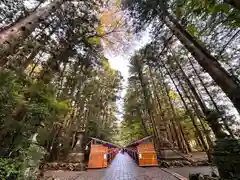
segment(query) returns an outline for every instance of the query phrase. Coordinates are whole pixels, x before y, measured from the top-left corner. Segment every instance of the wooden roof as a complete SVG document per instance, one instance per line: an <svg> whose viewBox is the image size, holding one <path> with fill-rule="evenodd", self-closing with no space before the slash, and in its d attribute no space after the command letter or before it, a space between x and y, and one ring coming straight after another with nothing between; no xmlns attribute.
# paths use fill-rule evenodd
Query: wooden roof
<svg viewBox="0 0 240 180"><path fill-rule="evenodd" d="M126 147L135 146L145 141L146 140L150 139L151 137L152 139L152 135L150 136L148 136L139 140L136 141L126 146Z"/></svg>
<svg viewBox="0 0 240 180"><path fill-rule="evenodd" d="M111 143L97 138L91 137L89 138L93 140L94 140L100 143L105 145L109 145L113 147L122 148L122 147L116 144Z"/></svg>

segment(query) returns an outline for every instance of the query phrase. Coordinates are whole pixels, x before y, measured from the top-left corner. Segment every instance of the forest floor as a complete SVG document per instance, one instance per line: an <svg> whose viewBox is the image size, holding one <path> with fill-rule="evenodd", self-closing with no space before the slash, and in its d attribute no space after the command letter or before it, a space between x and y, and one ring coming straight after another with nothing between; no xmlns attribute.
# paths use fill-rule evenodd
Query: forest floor
<svg viewBox="0 0 240 180"><path fill-rule="evenodd" d="M206 152L199 152L198 151L190 153L190 156L192 157L188 157L195 161L207 160L207 156Z"/></svg>
<svg viewBox="0 0 240 180"><path fill-rule="evenodd" d="M189 174L200 173L206 175L211 175L213 170L216 174L218 174L217 171L216 167L207 166L203 166L201 167L184 167L172 168L168 168L169 171L174 172L181 175L181 176L185 177L189 177Z"/></svg>
<svg viewBox="0 0 240 180"><path fill-rule="evenodd" d="M189 177L189 174L200 173L206 175L211 175L213 171L214 172L217 174L218 174L218 171L216 167L212 166L206 166L192 167L187 166L183 167L176 167L168 168L169 171L174 172L181 175L181 176L188 177ZM206 152L192 152L192 153L186 156L188 158L196 162L199 161L205 161L207 160L207 156Z"/></svg>

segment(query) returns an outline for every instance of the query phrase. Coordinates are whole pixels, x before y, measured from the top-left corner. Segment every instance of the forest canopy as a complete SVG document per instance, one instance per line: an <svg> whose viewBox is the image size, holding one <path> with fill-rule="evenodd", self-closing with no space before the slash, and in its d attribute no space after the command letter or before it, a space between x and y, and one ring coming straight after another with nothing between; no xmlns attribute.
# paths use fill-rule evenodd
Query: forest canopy
<svg viewBox="0 0 240 180"><path fill-rule="evenodd" d="M117 141L125 145L152 134L156 151L161 153L160 148L165 145L169 148L176 148L183 153L188 153L197 150L202 150L210 154L213 150L215 140L239 139L240 87L240 29L240 5L238 0L207 1L195 0L148 0L114 0L110 1L100 0L51 0L30 0L0 1L0 140L0 165L4 168L0 170L0 179L36 179L36 173L40 164L44 161L50 162L62 160L75 148L79 132L84 134L84 146L88 143L89 137L93 137L108 141ZM137 49L129 60L129 74L125 97L118 96L122 89L123 78L121 72L111 67L108 53L125 55L128 51L134 49L132 39L138 43L141 48ZM145 31L151 36L149 42L142 44L140 38ZM118 115L122 107L123 109L122 118ZM124 102L123 107L119 103L121 97Z"/></svg>

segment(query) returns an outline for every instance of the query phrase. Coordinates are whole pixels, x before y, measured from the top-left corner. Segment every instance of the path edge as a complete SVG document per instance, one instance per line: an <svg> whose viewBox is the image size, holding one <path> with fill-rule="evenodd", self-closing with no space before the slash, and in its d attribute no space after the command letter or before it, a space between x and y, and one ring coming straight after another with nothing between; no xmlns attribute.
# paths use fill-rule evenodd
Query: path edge
<svg viewBox="0 0 240 180"><path fill-rule="evenodd" d="M169 174L175 177L179 180L187 180L189 179L177 173L171 171L165 168L160 168L160 169Z"/></svg>

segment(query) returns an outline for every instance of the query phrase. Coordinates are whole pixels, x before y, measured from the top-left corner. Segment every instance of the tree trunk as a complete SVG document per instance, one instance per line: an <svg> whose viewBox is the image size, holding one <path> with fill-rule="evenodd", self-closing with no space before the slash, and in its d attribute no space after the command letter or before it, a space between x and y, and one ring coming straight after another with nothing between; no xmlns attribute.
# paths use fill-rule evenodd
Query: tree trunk
<svg viewBox="0 0 240 180"><path fill-rule="evenodd" d="M198 126L193 115L188 106L186 102L183 97L182 93L179 90L176 83L171 74L165 65L164 63L163 65L165 68L167 72L167 73L169 76L175 87L175 88L177 91L181 99L187 113L188 113L194 127L196 131L197 136L198 136L202 143L205 151L209 150L208 149L207 145Z"/></svg>
<svg viewBox="0 0 240 180"><path fill-rule="evenodd" d="M221 88L229 98L231 100L235 107L238 111L240 114L240 87L239 85L234 79L220 64L217 60L216 58L215 58L200 44L183 28L181 24L179 24L177 20L168 13L166 12L164 17L162 19L163 21L173 33L180 41L185 47L192 55L203 68L203 69L207 71L213 79Z"/></svg>
<svg viewBox="0 0 240 180"><path fill-rule="evenodd" d="M152 123L153 133L153 137L155 146L160 153L160 148L161 148L159 143L162 142L164 142L166 138L166 134L164 132L162 136L159 136L156 129L154 117L153 118L150 102L149 95L147 90L146 85L143 80L143 77L142 68L138 60L134 60L136 61L134 62L137 70L138 76L142 89L144 100L145 106L148 113L149 118L151 123Z"/></svg>
<svg viewBox="0 0 240 180"><path fill-rule="evenodd" d="M168 131L167 131L166 122L164 126L165 126L165 130L164 131L166 131L166 137L167 137L167 139L172 139L172 142L174 142L177 141L177 145L178 145L179 149L183 150L183 148L180 140L178 134L179 134L178 129L176 128L176 123L174 117L172 118L171 116L170 119L167 119L169 121L169 123L167 123L167 124L169 124L169 128L170 128L170 135L171 137L169 137ZM165 113L164 110L162 109L162 105L161 105L160 99L157 92L155 92L156 98L157 98L157 102L160 109L161 115L162 116L162 120L165 121L164 115L165 116ZM160 91L161 92L161 95L160 96L163 97L166 104L169 104L168 98L166 99L165 97L166 97L166 94L164 94L164 92L166 93L166 91L161 89ZM152 78L152 72L151 69L149 68L150 71L150 75L152 79L153 87L154 88L154 91L156 91L156 84L155 84L155 81L153 80L153 78ZM165 146L169 146L169 144L168 143L166 144L166 143L164 144ZM164 129L161 126L160 128ZM151 66L148 64L149 67ZM171 114L171 112L168 113ZM169 123L171 123L171 125Z"/></svg>
<svg viewBox="0 0 240 180"><path fill-rule="evenodd" d="M153 78L152 70L151 69L148 61L147 60L147 64L149 68L150 78L152 82L153 87L153 91L156 97L159 110L160 114L161 114L159 118L160 118L159 124L160 128L161 129L165 131L166 131L166 133L167 137L170 137L169 136L167 129L169 121L164 118L164 113L160 100L159 94L157 92L156 84ZM169 139L169 138L166 138L168 139Z"/></svg>
<svg viewBox="0 0 240 180"><path fill-rule="evenodd" d="M28 65L32 63L34 59L39 52L41 50L47 45L49 40L50 40L50 38L56 30L58 27L58 25L56 25L49 33L49 35L43 34L40 36L40 40L38 42L39 44L35 47L33 49L29 56L27 57L25 61L21 62L18 62L18 63L24 71L28 66Z"/></svg>
<svg viewBox="0 0 240 180"><path fill-rule="evenodd" d="M140 107L135 107L137 108L137 112L139 117L141 121L142 126L145 134L145 136L149 136L149 134L145 123L144 122L144 118L143 120L142 114L139 108Z"/></svg>
<svg viewBox="0 0 240 180"><path fill-rule="evenodd" d="M205 116L207 121L212 129L214 133L217 138L222 138L227 137L227 134L221 129L223 129L221 124L218 121L218 119L219 115L207 108L207 107L203 101L202 101L197 92L195 88L192 84L191 82L185 73L177 59L173 58L181 72L181 75L182 73L184 79L188 85L192 92Z"/></svg>
<svg viewBox="0 0 240 180"><path fill-rule="evenodd" d="M169 104L172 111L173 117L173 122L174 120L173 127L175 127L175 130L178 135L177 136L177 141L179 146L184 152L188 153L188 149L185 144L184 141L186 139L182 138L184 137L183 131L181 130L182 128L181 124L178 119L176 114L175 109L173 105L172 100L169 94L169 90L166 83L163 81L162 81L166 92ZM163 79L163 74L160 68L159 67L160 76L161 74L161 79ZM176 128L176 126L177 124L178 128ZM174 124L176 123L176 125Z"/></svg>
<svg viewBox="0 0 240 180"><path fill-rule="evenodd" d="M218 113L221 114L220 110L219 109L217 104L208 90L205 84L201 78L194 65L191 59L189 57L189 61L191 65L191 66L193 69L195 74L198 78L201 84L209 97L213 105ZM232 131L229 126L227 121L226 118L222 117L222 118L224 125L224 126L231 136L233 138L234 136Z"/></svg>
<svg viewBox="0 0 240 180"><path fill-rule="evenodd" d="M196 143L199 148L201 148L201 152L204 148L203 145L199 138L199 137L196 133L195 131Z"/></svg>
<svg viewBox="0 0 240 180"><path fill-rule="evenodd" d="M175 139L173 130L172 129L171 124L168 124L167 131L169 135L169 137L168 138L171 144L174 144L174 139Z"/></svg>
<svg viewBox="0 0 240 180"><path fill-rule="evenodd" d="M48 150L49 155L48 159L50 162L56 160L58 156L59 148L58 150L59 141L58 139L60 135L62 128L62 127L57 124L56 124L54 128L53 129L53 135L52 139L48 142L47 150Z"/></svg>
<svg viewBox="0 0 240 180"><path fill-rule="evenodd" d="M41 8L32 13L28 16L11 26L1 32L0 33L0 56L1 58L5 56L9 55L14 52L15 47L19 44L34 31L35 28L38 27L39 23L45 19L54 11L59 8L64 1L65 0L57 0L51 3L46 7ZM0 59L0 65L1 63L1 59Z"/></svg>
<svg viewBox="0 0 240 180"><path fill-rule="evenodd" d="M224 0L224 2L229 4L236 8L236 9L240 10L240 1L238 0Z"/></svg>
<svg viewBox="0 0 240 180"><path fill-rule="evenodd" d="M196 114L200 122L203 129L203 131L205 134L208 144L208 145L211 149L213 146L213 144L210 137L209 132L205 127L202 121L203 117L204 119L204 114L203 116L202 111L200 111L198 107L199 107L196 103L194 104L190 97L187 93L187 91L183 85L178 75L176 74L175 73L175 77L179 83L183 91L183 92L187 98L189 102ZM201 130L199 135L202 135Z"/></svg>
<svg viewBox="0 0 240 180"><path fill-rule="evenodd" d="M48 60L40 74L39 79L44 80L42 81L46 84L50 82L53 78L55 74L56 73L60 72L60 63L66 63L68 62L68 58L73 55L74 52L73 52L72 48L68 42L64 42L64 46L56 53L57 52L52 52L52 55ZM69 36L68 38L70 38Z"/></svg>
<svg viewBox="0 0 240 180"><path fill-rule="evenodd" d="M162 130L166 131L166 139L171 140L172 144L173 143L176 141L177 141L178 147L181 149L183 149L180 141L178 135L179 133L177 128L176 127L175 120L172 118L168 119L167 118L168 123L164 122L165 130L160 124ZM148 60L147 62L149 67L150 75L152 81L153 87L154 92L157 99L158 106L162 117L161 119L162 121L166 121L165 117L164 119L165 114L165 110L161 109L163 108L160 101L160 98L157 92L156 91L156 87L157 87L154 80L152 76L152 72ZM167 105L168 99L165 98L165 94L162 92L166 90L162 90L161 88L160 92L162 93L159 95L163 97ZM163 144L166 146L169 146L169 144L167 143ZM170 133L168 133L168 132L168 127L170 131Z"/></svg>

